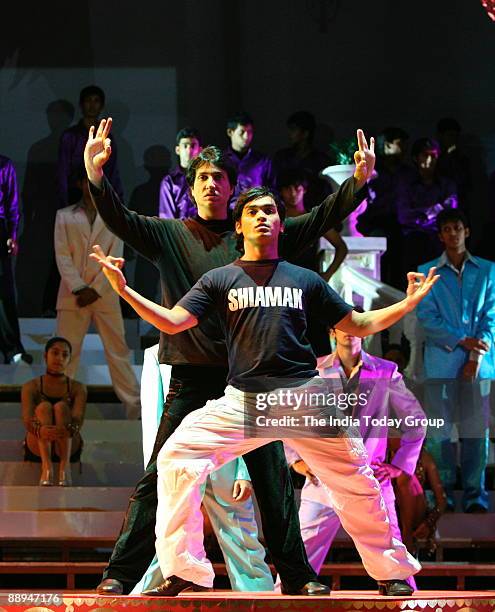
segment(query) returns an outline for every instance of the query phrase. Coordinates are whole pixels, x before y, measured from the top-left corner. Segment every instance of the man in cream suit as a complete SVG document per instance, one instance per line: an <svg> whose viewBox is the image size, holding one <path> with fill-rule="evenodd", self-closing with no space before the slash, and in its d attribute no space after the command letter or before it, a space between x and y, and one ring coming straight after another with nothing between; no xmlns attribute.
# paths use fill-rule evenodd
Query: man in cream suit
<svg viewBox="0 0 495 612"><path fill-rule="evenodd" d="M138 418L141 410L138 383L130 363L130 353L125 340L123 320L118 297L112 290L96 262L89 258L92 245L99 244L117 258L123 255L123 243L105 227L101 218L92 204L85 176L78 177L82 192L82 198L78 203L59 210L56 216L54 237L56 259L61 278L57 301L57 334L68 339L73 347L72 359L67 372L68 376L73 377L77 371L83 340L92 321L95 325L103 344L112 382L115 392L126 408L128 418Z"/></svg>

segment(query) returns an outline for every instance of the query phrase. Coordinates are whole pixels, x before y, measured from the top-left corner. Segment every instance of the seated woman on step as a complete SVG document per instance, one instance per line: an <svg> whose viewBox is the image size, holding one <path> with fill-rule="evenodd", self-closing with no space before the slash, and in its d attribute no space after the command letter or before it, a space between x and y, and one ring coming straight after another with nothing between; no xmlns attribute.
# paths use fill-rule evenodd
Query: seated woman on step
<svg viewBox="0 0 495 612"><path fill-rule="evenodd" d="M27 434L24 442L25 460L41 462L40 486L56 485L63 486L70 486L70 462L79 462L83 444L80 432L83 423L87 396L86 386L67 377L65 372L70 361L72 348L70 342L64 338L54 337L49 340L45 347L44 357L46 364L46 373L27 382L22 387L22 416ZM53 464L59 460L58 478L53 482Z"/></svg>

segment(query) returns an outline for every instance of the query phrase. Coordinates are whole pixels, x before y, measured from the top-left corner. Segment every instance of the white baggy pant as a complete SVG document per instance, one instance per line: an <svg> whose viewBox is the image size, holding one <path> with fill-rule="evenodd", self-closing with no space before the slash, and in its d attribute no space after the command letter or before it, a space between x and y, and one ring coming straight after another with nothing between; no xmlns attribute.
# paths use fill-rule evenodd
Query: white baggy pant
<svg viewBox="0 0 495 612"><path fill-rule="evenodd" d="M313 500L304 498L304 489L299 512L301 532L309 562L318 575L327 556L332 543L341 525L340 518L333 508L330 499L326 505ZM401 531L398 522L395 504L395 497L392 484L389 480L381 484L381 491L386 507L393 538L398 541L402 541ZM412 588L417 589L413 576L406 579ZM280 582L277 578L277 587Z"/></svg>
<svg viewBox="0 0 495 612"><path fill-rule="evenodd" d="M165 578L174 575L206 587L213 586L214 573L203 546L203 520L201 512L202 485L209 474L233 459L279 438L249 438L244 436L245 406L255 407L256 395L243 393L229 385L223 398L208 402L205 407L189 414L163 447L158 456L158 504L156 530L156 549L161 570ZM348 437L322 438L292 438L285 436L292 446L331 492L332 504L344 528L353 539L367 572L377 580L404 579L420 570L421 566L407 551L404 545L393 536L379 484L367 462L367 455L362 440Z"/></svg>
<svg viewBox="0 0 495 612"><path fill-rule="evenodd" d="M126 343L123 319L119 309L110 312L97 310L94 304L75 310L57 310L57 335L68 339L72 346L72 357L66 372L69 377L74 378L78 369L83 341L92 320L102 341L112 383L115 393L126 409L127 418L136 419L140 417L141 409L139 386L130 361L130 351Z"/></svg>

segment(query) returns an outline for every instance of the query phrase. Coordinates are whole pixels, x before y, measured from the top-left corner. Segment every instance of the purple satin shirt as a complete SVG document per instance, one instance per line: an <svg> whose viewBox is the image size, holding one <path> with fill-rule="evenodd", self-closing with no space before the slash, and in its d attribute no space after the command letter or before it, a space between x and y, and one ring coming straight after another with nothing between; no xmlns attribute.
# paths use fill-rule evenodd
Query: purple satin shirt
<svg viewBox="0 0 495 612"><path fill-rule="evenodd" d="M398 217L404 235L415 231L419 231L431 234L437 234L436 219L437 214L447 208L458 208L458 203L456 186L453 181L445 177L437 176L434 182L430 184L423 183L417 173L411 179L401 186L397 201Z"/></svg>
<svg viewBox="0 0 495 612"><path fill-rule="evenodd" d="M230 146L225 151L225 155L231 163L236 169L238 174L236 187L231 201L231 205L235 204L238 196L241 192L252 187L264 186L273 190L276 189L276 180L271 160L267 157L254 149L249 149L247 153L241 158Z"/></svg>
<svg viewBox="0 0 495 612"><path fill-rule="evenodd" d="M357 405L352 411L354 417L360 420L359 430L369 457L369 463L378 463L385 462L387 453L389 429L388 425L372 425L370 419L398 418L397 429L401 432L399 448L391 462L407 474L414 473L427 428L422 424L425 414L417 399L406 386L402 376L398 371L396 364L361 351L362 365L350 380L358 383L354 393L365 392L366 400L361 406ZM336 380L335 392L344 392L343 383L348 381L337 354L334 353L318 360L318 371L322 378L332 378ZM288 463L293 463L300 458L292 448L285 446Z"/></svg>
<svg viewBox="0 0 495 612"><path fill-rule="evenodd" d="M68 201L69 190L72 185L70 183L72 177L84 164L84 150L88 136L88 131L81 120L78 124L69 128L63 132L60 141L57 174L60 202L60 207L64 207L72 203ZM117 166L117 149L115 141L112 138L112 153L108 161L104 167L104 173L121 199L123 199L123 190L121 181Z"/></svg>
<svg viewBox="0 0 495 612"><path fill-rule="evenodd" d="M7 157L0 155L0 218L5 225L5 229L7 234L7 238L12 238L16 240L19 217L18 195L16 173L12 161Z"/></svg>
<svg viewBox="0 0 495 612"><path fill-rule="evenodd" d="M163 178L160 185L159 206L159 218L170 218L183 219L197 215L197 208L191 198L190 188L186 180L184 169L177 165L172 171Z"/></svg>

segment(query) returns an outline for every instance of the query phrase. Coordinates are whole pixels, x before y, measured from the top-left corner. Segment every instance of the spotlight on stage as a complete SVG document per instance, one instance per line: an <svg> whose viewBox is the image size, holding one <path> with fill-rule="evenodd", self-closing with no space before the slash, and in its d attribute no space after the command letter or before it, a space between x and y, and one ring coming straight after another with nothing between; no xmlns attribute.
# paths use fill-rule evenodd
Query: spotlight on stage
<svg viewBox="0 0 495 612"><path fill-rule="evenodd" d="M488 15L492 21L495 21L495 0L481 0L481 3L487 12Z"/></svg>

